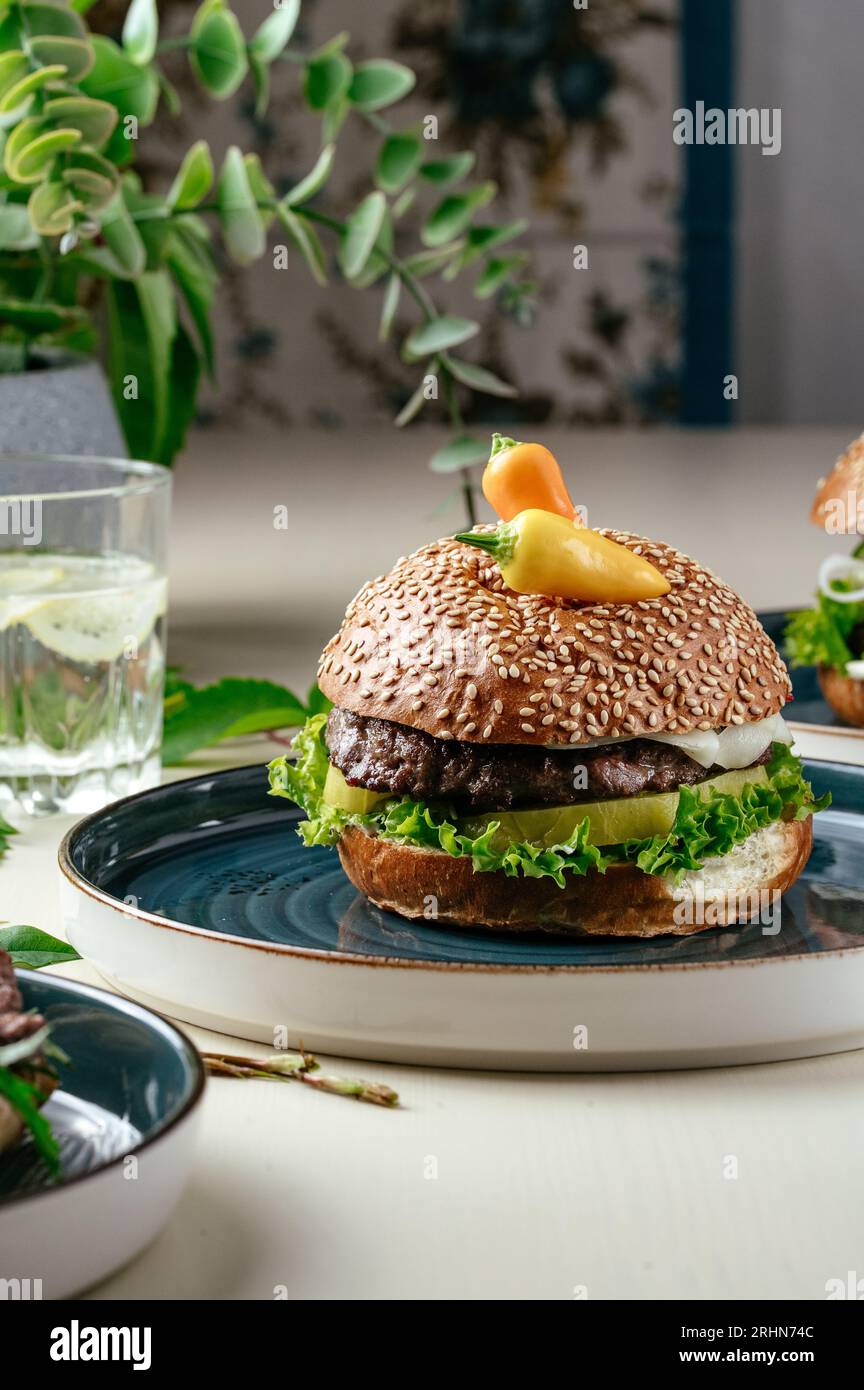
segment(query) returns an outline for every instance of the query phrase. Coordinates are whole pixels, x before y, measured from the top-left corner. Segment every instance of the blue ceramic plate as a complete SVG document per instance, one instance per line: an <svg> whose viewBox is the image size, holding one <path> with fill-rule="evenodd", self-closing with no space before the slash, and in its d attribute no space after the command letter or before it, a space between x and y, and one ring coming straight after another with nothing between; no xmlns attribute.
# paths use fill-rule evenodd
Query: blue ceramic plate
<svg viewBox="0 0 864 1390"><path fill-rule="evenodd" d="M43 1109L60 1143L62 1174L56 1181L49 1175L28 1138L0 1157L0 1278L42 1280L42 1296L64 1296L101 1278L134 1255L158 1231L188 1174L192 1136L204 1083L203 1065L192 1043L172 1025L129 1000L55 976L20 970L17 975L25 1007L42 1013L51 1027L51 1039L70 1059L56 1064L61 1084ZM92 1221L84 1250L77 1243L88 1213Z"/></svg>
<svg viewBox="0 0 864 1390"><path fill-rule="evenodd" d="M817 791L832 790L835 808L815 818L815 850L802 878L783 899L779 931L764 923L648 940L512 935L412 923L374 907L349 884L334 849L306 849L294 833L299 815L285 800L268 797L265 767L244 768L167 785L115 804L78 824L60 849L68 937L114 985L161 1010L206 1027L264 1041L281 1040L339 1054L398 1061L568 1070L716 1064L802 1055L864 1045L864 769L816 762L806 769ZM580 1053L573 1043L574 1027L590 1024L591 1048Z"/></svg>
<svg viewBox="0 0 864 1390"><path fill-rule="evenodd" d="M88 882L114 900L166 921L242 940L308 951L455 965L608 967L750 959L835 949L838 927L846 945L864 943L864 769L821 763L804 766L818 793L831 789L835 808L815 818L815 849L803 876L784 898L784 930L771 937L758 924L674 938L575 938L436 928L415 923L375 907L347 880L334 849L305 847L294 832L301 813L283 799L268 797L265 768L244 768L171 784L123 801L81 823L68 839L70 865Z"/></svg>

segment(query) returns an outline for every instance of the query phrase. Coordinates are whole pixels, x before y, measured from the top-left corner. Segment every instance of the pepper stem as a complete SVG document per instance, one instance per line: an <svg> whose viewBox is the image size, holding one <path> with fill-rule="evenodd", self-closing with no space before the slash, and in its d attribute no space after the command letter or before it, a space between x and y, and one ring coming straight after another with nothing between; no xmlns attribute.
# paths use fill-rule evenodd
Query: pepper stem
<svg viewBox="0 0 864 1390"><path fill-rule="evenodd" d="M519 442L509 437L502 436L499 432L494 432L492 438L492 445L490 455L490 461L500 453L506 450L517 446Z"/></svg>
<svg viewBox="0 0 864 1390"><path fill-rule="evenodd" d="M477 547L487 552L500 563L504 563L512 557L515 541L515 537L510 526L506 523L499 526L496 531L489 533L476 532L458 533L452 539Z"/></svg>

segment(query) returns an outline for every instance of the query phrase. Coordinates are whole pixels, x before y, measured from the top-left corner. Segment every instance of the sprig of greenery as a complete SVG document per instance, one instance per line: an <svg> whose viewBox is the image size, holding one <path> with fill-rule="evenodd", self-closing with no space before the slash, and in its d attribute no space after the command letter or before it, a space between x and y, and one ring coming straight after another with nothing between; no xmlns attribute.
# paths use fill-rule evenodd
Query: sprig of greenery
<svg viewBox="0 0 864 1390"><path fill-rule="evenodd" d="M399 1094L384 1083L373 1083L322 1073L317 1059L309 1053L277 1053L266 1059L218 1053L204 1052L202 1057L209 1073L239 1079L261 1079L283 1081L297 1081L320 1091L388 1108L399 1108Z"/></svg>
<svg viewBox="0 0 864 1390"><path fill-rule="evenodd" d="M247 39L227 0L203 0L186 35L160 42L156 0L131 0L119 42L89 32L83 18L92 0L74 0L71 6L49 0L0 0L0 362L19 370L37 346L57 343L92 351L97 323L89 306L95 284L107 303L112 386L131 453L170 463L183 441L202 374L214 372L210 319L218 278L207 214L214 214L228 252L241 265L262 257L273 229L281 231L320 284L328 278L328 258L318 228L330 232L342 275L359 290L384 283L379 338L390 337L403 290L420 316L401 346L403 359L421 366L421 381L396 421L403 426L440 390L455 436L430 462L438 472L463 471L470 516L474 510L466 468L485 459L485 444L464 433L459 403L460 388L506 397L516 393L508 383L453 352L481 332L477 321L440 312L423 281L440 274L447 281L470 269L478 301L497 295L506 311L523 320L531 316L533 285L521 277L528 258L524 250L501 251L526 230L522 221L493 226L475 220L497 193L492 182L465 183L475 164L470 150L429 160L421 126L393 127L383 113L409 94L417 80L410 68L383 58L354 63L347 51L349 35L341 33L310 54L291 47L301 0L282 0ZM198 83L214 100L227 100L247 79L253 84L259 112L266 108L274 64L288 64L300 79L305 106L321 121L322 149L311 171L286 193L277 196L256 155L229 148L217 176L206 141L192 145L166 194L146 193L131 167L139 131L153 121L161 101L177 111L178 99L160 63L165 52L182 50ZM333 172L338 135L348 117L363 121L377 141L371 190L344 216L313 206ZM435 196L420 227L420 248L403 255L395 250L397 228L424 188Z"/></svg>
<svg viewBox="0 0 864 1390"><path fill-rule="evenodd" d="M329 709L330 703L314 683L304 701L285 687L266 680L227 677L205 687L197 687L181 678L177 671L170 670L166 679L162 751L162 764L173 765L181 762L192 753L228 738L298 727L310 716Z"/></svg>

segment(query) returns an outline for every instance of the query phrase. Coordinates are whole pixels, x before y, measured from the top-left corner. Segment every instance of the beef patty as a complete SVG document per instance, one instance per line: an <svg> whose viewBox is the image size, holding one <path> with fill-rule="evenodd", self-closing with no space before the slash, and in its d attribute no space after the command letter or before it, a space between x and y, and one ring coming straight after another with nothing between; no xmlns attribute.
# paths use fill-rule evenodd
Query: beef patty
<svg viewBox="0 0 864 1390"><path fill-rule="evenodd" d="M719 765L706 769L675 747L642 738L603 746L550 751L538 746L500 744L496 745L442 741L422 731L382 719L362 717L335 707L329 715L326 736L330 759L351 785L421 800L442 800L472 810L500 810L529 805L564 804L632 796L645 792L664 792L703 781L724 771ZM752 766L769 761L770 745ZM580 767L586 771L576 779Z"/></svg>

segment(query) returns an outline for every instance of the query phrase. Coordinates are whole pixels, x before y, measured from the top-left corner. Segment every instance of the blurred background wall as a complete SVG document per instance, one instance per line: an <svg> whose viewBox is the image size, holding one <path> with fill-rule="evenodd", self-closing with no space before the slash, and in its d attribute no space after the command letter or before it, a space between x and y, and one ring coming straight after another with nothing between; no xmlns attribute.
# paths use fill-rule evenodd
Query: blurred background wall
<svg viewBox="0 0 864 1390"><path fill-rule="evenodd" d="M416 92L401 108L406 123L430 113L438 115L440 152L470 146L479 153L476 175L497 180L503 201L495 217L529 217L540 304L535 324L520 324L472 301L465 286L435 288L440 302L486 318L489 337L483 360L522 388L509 414L516 419L592 425L687 422L697 424L853 421L859 417L859 356L853 347L864 307L863 245L856 214L864 194L859 63L864 24L862 0L589 0L586 9L558 0L304 0L298 43L311 49L344 27L352 31L355 56L387 55L411 64L420 75ZM380 295L335 284L321 291L294 254L279 274L267 258L250 273L227 266L219 319L220 386L205 401L200 423L303 425L345 428L394 416L416 385L416 371L375 341ZM204 132L218 155L231 140L258 151L275 184L288 187L314 162L320 131L298 102L296 73L280 70L267 116L256 118L246 87L226 110L216 111L197 93L181 59L176 66L185 115L148 132L144 150L154 179L170 179L185 145ZM753 147L680 147L672 140L673 110L700 97L710 104L782 108L782 149L772 158ZM350 205L367 191L373 136L357 126L344 132L327 199ZM266 12L269 0L236 0L247 33ZM163 25L189 20L195 4L164 0ZM479 397L473 405L475 423L501 418L498 403ZM723 397L723 376L738 375L738 401ZM588 269L573 269L574 247L587 246Z"/></svg>

